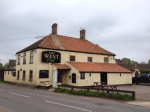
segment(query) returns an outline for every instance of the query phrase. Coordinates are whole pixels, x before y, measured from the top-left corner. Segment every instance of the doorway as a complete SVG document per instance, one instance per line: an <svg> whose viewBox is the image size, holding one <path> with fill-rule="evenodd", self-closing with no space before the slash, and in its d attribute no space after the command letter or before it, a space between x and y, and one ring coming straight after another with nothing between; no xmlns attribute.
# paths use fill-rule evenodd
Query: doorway
<svg viewBox="0 0 150 112"><path fill-rule="evenodd" d="M107 73L106 72L102 72L101 75L101 84L106 84L107 86Z"/></svg>
<svg viewBox="0 0 150 112"><path fill-rule="evenodd" d="M58 71L57 81L58 83L62 83L63 77L63 72L62 71Z"/></svg>

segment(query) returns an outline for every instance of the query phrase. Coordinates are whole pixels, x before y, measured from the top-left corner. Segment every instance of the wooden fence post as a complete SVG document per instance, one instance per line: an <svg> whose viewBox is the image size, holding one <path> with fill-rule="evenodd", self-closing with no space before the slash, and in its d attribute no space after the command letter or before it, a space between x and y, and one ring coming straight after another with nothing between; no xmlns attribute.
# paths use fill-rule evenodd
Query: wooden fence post
<svg viewBox="0 0 150 112"><path fill-rule="evenodd" d="M71 87L71 90L73 90L73 87Z"/></svg>
<svg viewBox="0 0 150 112"><path fill-rule="evenodd" d="M132 92L132 95L134 101L135 99L135 92Z"/></svg>

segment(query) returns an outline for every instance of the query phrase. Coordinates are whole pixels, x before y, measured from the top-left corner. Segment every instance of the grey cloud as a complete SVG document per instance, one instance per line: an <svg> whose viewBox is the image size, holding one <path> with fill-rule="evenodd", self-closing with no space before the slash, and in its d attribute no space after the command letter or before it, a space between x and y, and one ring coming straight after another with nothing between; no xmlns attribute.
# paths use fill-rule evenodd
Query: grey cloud
<svg viewBox="0 0 150 112"><path fill-rule="evenodd" d="M51 33L51 25L56 22L58 25L58 34L65 35L79 38L79 32L80 28L85 28L86 30L87 39L103 47L116 54L118 58L128 57L139 62L143 61L147 61L150 57L150 43L150 16L149 12L150 8L150 0L125 0L127 1L119 0L86 0L70 0L72 1L64 0L20 0L0 0L0 39L11 38L30 38L32 39L9 41L0 41L0 58L3 63L7 62L9 58L15 58L15 53L25 47L38 40L33 37L44 36Z"/></svg>

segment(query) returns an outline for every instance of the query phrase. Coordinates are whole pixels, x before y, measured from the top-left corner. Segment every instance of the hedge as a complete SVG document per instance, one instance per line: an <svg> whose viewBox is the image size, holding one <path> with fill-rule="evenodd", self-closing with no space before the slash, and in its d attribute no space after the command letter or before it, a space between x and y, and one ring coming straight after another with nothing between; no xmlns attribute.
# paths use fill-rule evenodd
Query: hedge
<svg viewBox="0 0 150 112"><path fill-rule="evenodd" d="M150 74L150 70L146 69L142 69L141 68L140 73L145 73Z"/></svg>

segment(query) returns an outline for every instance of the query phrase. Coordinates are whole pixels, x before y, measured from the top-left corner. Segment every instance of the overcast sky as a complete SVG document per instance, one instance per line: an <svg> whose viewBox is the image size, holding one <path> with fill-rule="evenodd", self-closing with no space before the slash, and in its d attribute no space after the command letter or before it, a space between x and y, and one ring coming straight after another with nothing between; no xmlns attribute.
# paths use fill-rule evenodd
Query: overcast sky
<svg viewBox="0 0 150 112"><path fill-rule="evenodd" d="M86 38L96 44L98 44L102 47L116 54L116 58L122 58L127 57L133 60L140 62L144 61L147 62L150 57L150 0L0 0L0 59L2 63L6 63L10 59L15 59L15 53L20 50L26 47L39 39L33 38L39 36L44 36L51 33L51 26L54 22L58 24L58 34L70 36L79 38L79 32L80 28L86 28ZM15 39L17 38L26 38L28 39L13 40L1 41L7 39Z"/></svg>

